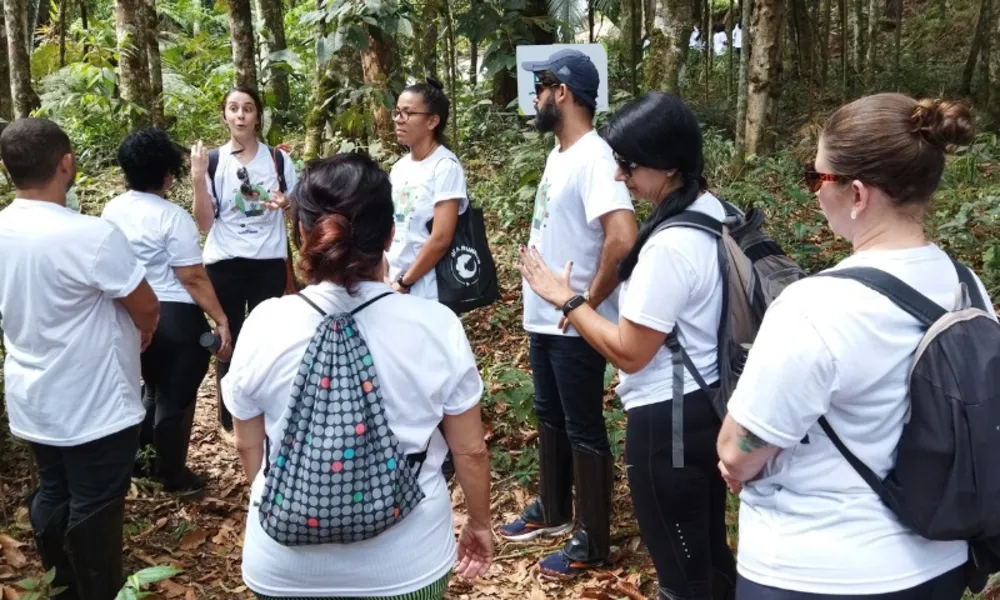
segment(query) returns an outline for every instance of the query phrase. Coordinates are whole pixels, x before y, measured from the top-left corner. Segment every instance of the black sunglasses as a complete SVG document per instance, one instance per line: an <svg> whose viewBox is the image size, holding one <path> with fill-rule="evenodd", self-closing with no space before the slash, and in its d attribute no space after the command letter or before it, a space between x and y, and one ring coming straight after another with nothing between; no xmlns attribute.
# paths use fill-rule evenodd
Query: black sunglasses
<svg viewBox="0 0 1000 600"><path fill-rule="evenodd" d="M639 166L637 162L629 161L616 152L614 152L614 160L619 168L626 177L631 177L634 170Z"/></svg>
<svg viewBox="0 0 1000 600"><path fill-rule="evenodd" d="M237 170L237 178L241 181L240 192L246 197L252 195L254 191L250 184L248 172L244 166Z"/></svg>

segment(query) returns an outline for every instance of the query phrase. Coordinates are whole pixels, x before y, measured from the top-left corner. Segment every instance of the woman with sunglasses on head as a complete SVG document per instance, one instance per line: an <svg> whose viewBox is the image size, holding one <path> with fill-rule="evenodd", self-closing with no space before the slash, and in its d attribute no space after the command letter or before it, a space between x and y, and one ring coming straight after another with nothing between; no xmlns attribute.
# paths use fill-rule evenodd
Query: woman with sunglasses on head
<svg viewBox="0 0 1000 600"><path fill-rule="evenodd" d="M257 91L236 87L228 92L221 103L222 117L230 133L230 141L211 153L199 142L192 148L193 212L199 229L207 235L204 251L204 263L229 322L233 343L237 341L246 314L265 299L280 296L290 287L291 277L285 213L289 206L287 194L294 189L297 179L291 157L282 150L270 148L260 141L263 106ZM219 420L226 430L232 431L232 420L219 396ZM229 368L225 361L217 361L216 378L219 382ZM217 154L217 161L209 157Z"/></svg>
<svg viewBox="0 0 1000 600"><path fill-rule="evenodd" d="M627 412L626 460L633 505L642 537L656 566L662 600L705 600L730 598L735 584L735 562L726 540L726 485L717 470L715 443L721 424L707 396L690 373L684 373L683 468L673 467L672 411L673 373L670 351L664 346L668 335L674 331L706 383L713 385L718 381L717 341L724 294L714 235L689 227L659 228L667 220L688 210L719 221L726 217L724 205L704 188L701 128L695 116L680 99L655 91L622 108L610 119L603 133L618 162L618 177L637 198L652 202L655 208L640 230L635 244L621 265L620 321L616 324L600 315L569 285L572 263L559 276L550 270L535 249L522 249L518 268L536 294L564 312L568 321L593 347L619 368L621 380L617 390Z"/></svg>
<svg viewBox="0 0 1000 600"><path fill-rule="evenodd" d="M408 86L399 97L393 115L398 143L409 148L409 152L392 167L390 175L393 189L395 232L388 254L390 268L389 277L396 292L410 293L419 297L436 300L438 296L435 267L448 251L453 241L459 215L469 209L464 171L456 155L446 147L446 131L450 110L450 103L437 79L428 76L427 81Z"/></svg>
<svg viewBox="0 0 1000 600"><path fill-rule="evenodd" d="M723 476L740 495L738 599L745 600L841 599L849 596L880 600L958 600L964 591L968 547L965 541L930 541L907 529L844 458L818 422L823 416L847 447L882 480L894 467L904 424L908 419L910 364L925 331L918 321L886 297L859 282L831 276L816 276L791 284L769 307L735 392L718 441ZM866 266L891 274L948 311L956 306L960 269L945 252L925 238L923 226L929 203L940 181L948 148L973 142L973 119L964 104L934 100L917 100L901 94L880 94L861 98L840 108L829 118L820 137L815 162L805 176L833 233L850 241L854 252L830 271ZM979 279L967 272L976 285L967 292L992 304Z"/></svg>

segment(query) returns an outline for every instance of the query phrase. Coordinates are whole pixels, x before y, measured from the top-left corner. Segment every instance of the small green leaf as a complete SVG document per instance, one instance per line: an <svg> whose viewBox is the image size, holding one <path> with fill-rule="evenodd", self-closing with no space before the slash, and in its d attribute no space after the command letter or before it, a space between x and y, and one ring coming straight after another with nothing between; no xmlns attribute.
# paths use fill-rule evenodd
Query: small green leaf
<svg viewBox="0 0 1000 600"><path fill-rule="evenodd" d="M158 582L176 575L183 571L172 566L156 566L141 570L134 574L130 579L134 579L138 585L136 587L140 588L146 585Z"/></svg>
<svg viewBox="0 0 1000 600"><path fill-rule="evenodd" d="M398 30L399 34L403 36L408 38L412 38L414 34L412 23L408 19L400 18L398 24Z"/></svg>
<svg viewBox="0 0 1000 600"><path fill-rule="evenodd" d="M34 579L25 579L20 581L15 584L16 586L29 591L34 590L38 588L39 582Z"/></svg>
<svg viewBox="0 0 1000 600"><path fill-rule="evenodd" d="M55 567L53 567L43 576L42 580L46 585L50 585L54 580L56 573Z"/></svg>
<svg viewBox="0 0 1000 600"><path fill-rule="evenodd" d="M64 592L69 588L66 586L61 586L53 588L52 588L50 592L50 596L56 596Z"/></svg>

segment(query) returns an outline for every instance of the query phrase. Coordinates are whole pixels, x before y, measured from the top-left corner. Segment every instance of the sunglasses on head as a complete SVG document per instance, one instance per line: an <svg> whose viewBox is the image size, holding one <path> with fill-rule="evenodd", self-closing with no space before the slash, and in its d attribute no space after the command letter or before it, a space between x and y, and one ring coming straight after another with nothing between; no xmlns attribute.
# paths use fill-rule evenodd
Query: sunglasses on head
<svg viewBox="0 0 1000 600"><path fill-rule="evenodd" d="M808 164L804 171L804 179L809 190L814 193L818 192L824 183L829 182L837 182L846 178L842 176L816 171L814 164Z"/></svg>
<svg viewBox="0 0 1000 600"><path fill-rule="evenodd" d="M245 196L250 196L254 191L250 184L249 177L248 173L245 167L241 167L237 172L237 176L241 183L240 188L240 192Z"/></svg>
<svg viewBox="0 0 1000 600"><path fill-rule="evenodd" d="M634 171L639 165L635 162L628 160L616 152L614 152L614 159L618 167L627 177L631 177Z"/></svg>

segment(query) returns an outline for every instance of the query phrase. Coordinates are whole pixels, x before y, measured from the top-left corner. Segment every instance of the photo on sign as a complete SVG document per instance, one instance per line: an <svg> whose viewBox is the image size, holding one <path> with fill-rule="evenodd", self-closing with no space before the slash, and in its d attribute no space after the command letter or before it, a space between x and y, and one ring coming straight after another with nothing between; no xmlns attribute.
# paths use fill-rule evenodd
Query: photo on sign
<svg viewBox="0 0 1000 600"><path fill-rule="evenodd" d="M520 111L527 116L536 114L534 103L535 99L535 76L533 72L524 69L524 63L536 63L548 61L554 54L567 49L573 49L584 53L590 58L597 70L600 79L597 98L597 112L607 111L609 106L608 95L608 61L606 49L599 43L592 44L570 44L528 45L516 46L516 57L518 93L518 103Z"/></svg>

